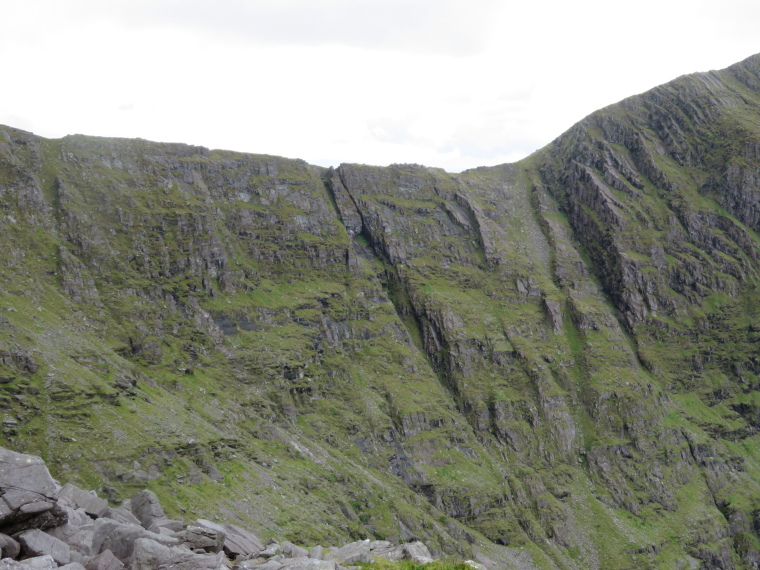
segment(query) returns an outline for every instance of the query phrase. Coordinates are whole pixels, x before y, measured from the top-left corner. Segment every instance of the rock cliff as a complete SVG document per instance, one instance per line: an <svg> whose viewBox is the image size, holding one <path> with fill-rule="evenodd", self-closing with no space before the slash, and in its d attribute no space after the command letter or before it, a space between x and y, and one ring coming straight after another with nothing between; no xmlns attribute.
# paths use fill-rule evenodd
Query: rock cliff
<svg viewBox="0 0 760 570"><path fill-rule="evenodd" d="M52 140L0 126L0 393L4 446L44 457L55 476L97 490L115 504L148 486L171 515L210 519L219 514L264 538L283 537L298 544L355 540L425 541L435 555L456 553L492 568L750 568L760 563L760 361L756 352L760 338L760 55L721 71L687 76L592 114L540 151L519 163L452 174L418 165L314 167L301 161L145 141L73 136Z"/></svg>

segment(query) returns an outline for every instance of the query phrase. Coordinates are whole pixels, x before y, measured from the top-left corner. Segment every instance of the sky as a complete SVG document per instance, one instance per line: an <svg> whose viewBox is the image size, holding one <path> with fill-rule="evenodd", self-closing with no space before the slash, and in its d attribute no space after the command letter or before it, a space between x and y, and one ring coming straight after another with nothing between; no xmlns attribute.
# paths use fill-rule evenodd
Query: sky
<svg viewBox="0 0 760 570"><path fill-rule="evenodd" d="M760 3L755 0L640 0L633 2L542 0L37 0L0 0L0 66L0 122L53 139L70 134L139 138L290 157L325 166L346 162L372 164L417 163L455 171L516 161L547 144L592 111L691 72L723 68L760 51Z"/></svg>

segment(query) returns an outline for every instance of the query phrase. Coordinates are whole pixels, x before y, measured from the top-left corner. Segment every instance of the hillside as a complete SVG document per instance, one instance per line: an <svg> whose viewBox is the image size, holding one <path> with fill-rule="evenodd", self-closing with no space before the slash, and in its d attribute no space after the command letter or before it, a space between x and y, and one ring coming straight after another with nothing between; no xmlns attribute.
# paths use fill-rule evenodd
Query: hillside
<svg viewBox="0 0 760 570"><path fill-rule="evenodd" d="M3 421L2 447L43 456L54 475L119 501L146 487L156 492L172 517L221 518L298 544L335 543L352 539L423 540L437 554L459 554L496 568L751 568L760 563L760 247L760 54L722 71L690 75L600 110L523 162L454 174L417 165L314 167L302 161L146 141L74 136L52 141L9 127L0 127L0 403Z"/></svg>

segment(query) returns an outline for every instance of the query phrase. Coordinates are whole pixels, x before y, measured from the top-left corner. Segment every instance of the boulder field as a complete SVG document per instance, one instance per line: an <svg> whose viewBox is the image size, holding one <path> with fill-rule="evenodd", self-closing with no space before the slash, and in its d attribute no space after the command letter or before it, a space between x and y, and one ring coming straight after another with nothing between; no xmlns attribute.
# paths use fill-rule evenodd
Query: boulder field
<svg viewBox="0 0 760 570"><path fill-rule="evenodd" d="M53 479L41 458L0 448L0 548L2 552L0 570L121 570L126 567L135 570L175 569L192 570L223 570L227 568L274 570L341 570L378 559L397 561L408 560L425 564L433 561L428 548L420 541L397 545L381 540L362 540L336 547L315 546L309 549L284 541L269 540L264 545L255 534L236 525L199 519L189 523L167 517L156 495L148 490L139 491L132 498L113 508L95 493L67 484L62 487Z"/></svg>

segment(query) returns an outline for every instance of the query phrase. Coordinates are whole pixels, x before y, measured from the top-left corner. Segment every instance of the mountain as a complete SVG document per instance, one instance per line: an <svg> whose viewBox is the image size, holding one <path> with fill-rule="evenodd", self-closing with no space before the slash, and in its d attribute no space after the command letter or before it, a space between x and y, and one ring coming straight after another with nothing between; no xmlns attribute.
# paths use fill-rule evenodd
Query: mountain
<svg viewBox="0 0 760 570"><path fill-rule="evenodd" d="M724 70L690 75L600 110L522 162L452 174L418 165L314 167L302 161L146 141L74 136L52 141L9 127L0 127L0 401L4 447L43 456L54 475L119 501L146 487L156 492L171 517L222 517L258 533L312 545L369 537L404 541L419 537L435 552L471 556L494 568L753 568L760 558L760 54Z"/></svg>

